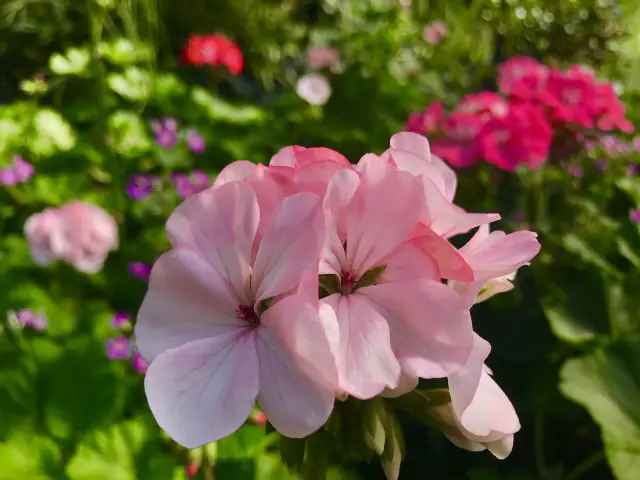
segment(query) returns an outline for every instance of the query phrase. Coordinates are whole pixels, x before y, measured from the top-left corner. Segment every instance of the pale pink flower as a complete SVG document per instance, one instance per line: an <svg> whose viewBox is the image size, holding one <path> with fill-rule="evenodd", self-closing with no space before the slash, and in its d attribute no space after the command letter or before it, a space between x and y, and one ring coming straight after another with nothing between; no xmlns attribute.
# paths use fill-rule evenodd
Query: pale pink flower
<svg viewBox="0 0 640 480"><path fill-rule="evenodd" d="M447 33L448 31L446 24L443 22L438 20L433 22L425 27L423 33L423 37L425 41L431 45L437 45Z"/></svg>
<svg viewBox="0 0 640 480"><path fill-rule="evenodd" d="M345 168L334 175L327 189L324 203L328 232L325 248L320 265L320 273L334 278L339 290L320 301L335 311L340 329L339 344L336 354L341 390L360 399L371 398L387 389L397 388L401 380L401 369L416 378L441 378L465 364L471 348L472 332L468 309L462 307L463 301L452 289L441 283L437 267L424 249L430 246L421 236L408 241L423 211L423 188L419 179L406 172L399 171L387 162L369 153L359 161L356 172Z"/></svg>
<svg viewBox="0 0 640 480"><path fill-rule="evenodd" d="M315 70L318 69L328 68L331 72L336 73L340 71L341 67L341 60L339 51L333 48L327 47L320 47L318 46L309 48L307 55L307 61L310 68Z"/></svg>
<svg viewBox="0 0 640 480"><path fill-rule="evenodd" d="M263 213L256 194L249 183L230 181L189 197L170 217L167 223L167 235L174 248L155 263L136 326L136 343L143 357L151 363L145 378L145 388L150 407L158 423L175 441L188 448L195 448L234 433L251 414L256 400L272 425L284 435L297 438L307 436L325 423L332 409L337 381L331 339L337 323L331 310L317 304L317 264L324 236L324 221L319 197L310 193L300 193L281 200L268 218L254 256L252 252Z"/></svg>
<svg viewBox="0 0 640 480"><path fill-rule="evenodd" d="M513 288L511 281L518 269L530 262L539 252L541 247L535 232L523 230L508 234L502 231L496 231L490 232L489 225L482 225L474 236L458 251L473 271L474 277L473 282L449 282L466 299L469 305L485 300L494 294Z"/></svg>
<svg viewBox="0 0 640 480"><path fill-rule="evenodd" d="M47 209L40 213L32 215L25 223L24 229L34 260L40 265L47 265L56 259L61 259L70 264L79 271L86 273L96 273L101 269L109 252L116 249L118 245L118 234L116 222L108 213L99 206L79 201L74 201L60 207Z"/></svg>
<svg viewBox="0 0 640 480"><path fill-rule="evenodd" d="M319 73L309 73L299 78L296 84L295 90L299 97L312 105L322 105L326 104L331 96L332 92L331 86L327 78L323 75Z"/></svg>

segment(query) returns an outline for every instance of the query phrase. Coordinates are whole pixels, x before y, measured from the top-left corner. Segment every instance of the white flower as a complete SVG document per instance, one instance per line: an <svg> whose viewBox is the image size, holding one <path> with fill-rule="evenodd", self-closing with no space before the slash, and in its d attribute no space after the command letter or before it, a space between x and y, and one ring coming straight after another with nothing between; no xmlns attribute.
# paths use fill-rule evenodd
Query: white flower
<svg viewBox="0 0 640 480"><path fill-rule="evenodd" d="M323 105L327 103L332 93L331 87L329 81L324 75L317 73L310 73L299 78L296 85L296 92L298 96L312 105Z"/></svg>

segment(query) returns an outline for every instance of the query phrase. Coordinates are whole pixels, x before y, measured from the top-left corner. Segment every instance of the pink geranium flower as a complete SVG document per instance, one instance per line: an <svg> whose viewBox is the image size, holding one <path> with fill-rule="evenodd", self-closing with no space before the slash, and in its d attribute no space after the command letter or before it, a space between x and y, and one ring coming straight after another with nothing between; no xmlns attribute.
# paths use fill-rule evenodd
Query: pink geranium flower
<svg viewBox="0 0 640 480"><path fill-rule="evenodd" d="M524 100L536 100L545 88L549 71L546 66L529 57L513 57L500 65L498 69L498 83L500 91L505 94L514 96Z"/></svg>
<svg viewBox="0 0 640 480"><path fill-rule="evenodd" d="M557 69L552 69L548 77L545 89L540 96L542 102L552 108L554 118L563 122L578 124L586 128L593 128L597 110L595 81L591 74L575 67L568 72L562 72Z"/></svg>
<svg viewBox="0 0 640 480"><path fill-rule="evenodd" d="M189 197L167 221L167 235L174 248L156 262L152 271L148 292L141 307L135 332L137 347L150 365L145 378L145 388L150 407L159 425L186 448L195 448L230 434L239 428L250 414L256 401L277 430L289 437L305 437L325 423L332 409L337 377L329 339L336 320L330 309L317 305L317 288L315 299L299 286L308 275L315 278L324 235L323 216L320 199L312 193L300 193L281 200L266 219L264 230L258 232L263 214L256 192L249 184L232 181ZM253 246L259 232L260 239L254 256Z"/></svg>
<svg viewBox="0 0 640 480"><path fill-rule="evenodd" d="M334 48L317 46L309 48L307 55L307 60L308 64L311 69L319 69L328 68L330 71L335 73L340 71L341 67L341 60L339 51Z"/></svg>
<svg viewBox="0 0 640 480"><path fill-rule="evenodd" d="M497 93L485 91L473 94L469 94L462 98L456 107L455 111L463 113L476 114L484 123L492 118L499 118L504 117L508 114L509 106L508 102L501 96Z"/></svg>
<svg viewBox="0 0 640 480"><path fill-rule="evenodd" d="M477 137L485 121L479 116L472 113L454 112L444 120L442 127L445 137L436 139L432 143L431 148L434 153L440 157L446 160L453 166L459 168L464 168L470 166L480 159L480 153L478 149Z"/></svg>
<svg viewBox="0 0 640 480"><path fill-rule="evenodd" d="M405 130L411 132L428 135L436 131L439 127L443 119L444 111L444 104L440 101L434 101L422 112L412 113L409 117Z"/></svg>
<svg viewBox="0 0 640 480"><path fill-rule="evenodd" d="M431 23L424 28L423 37L426 42L431 45L435 45L439 43L442 39L447 34L448 30L446 24L443 22L438 20Z"/></svg>
<svg viewBox="0 0 640 480"><path fill-rule="evenodd" d="M482 129L479 138L480 149L484 158L489 162L506 171L511 171L521 164L527 165L531 168L536 168L546 160L552 140L552 129L542 111L538 106L530 103L512 103L507 117L491 119Z"/></svg>

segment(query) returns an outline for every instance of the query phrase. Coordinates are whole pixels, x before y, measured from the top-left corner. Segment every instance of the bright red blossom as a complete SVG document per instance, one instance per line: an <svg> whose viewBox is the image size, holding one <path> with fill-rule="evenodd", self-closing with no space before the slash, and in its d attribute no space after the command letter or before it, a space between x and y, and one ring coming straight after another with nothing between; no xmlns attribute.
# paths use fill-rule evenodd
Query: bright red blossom
<svg viewBox="0 0 640 480"><path fill-rule="evenodd" d="M209 35L191 35L188 40L187 46L183 49L182 56L182 62L199 67L204 65L217 66L224 65L232 74L237 75L241 73L243 69L244 63L242 52L236 43L230 39L220 34L213 34Z"/></svg>

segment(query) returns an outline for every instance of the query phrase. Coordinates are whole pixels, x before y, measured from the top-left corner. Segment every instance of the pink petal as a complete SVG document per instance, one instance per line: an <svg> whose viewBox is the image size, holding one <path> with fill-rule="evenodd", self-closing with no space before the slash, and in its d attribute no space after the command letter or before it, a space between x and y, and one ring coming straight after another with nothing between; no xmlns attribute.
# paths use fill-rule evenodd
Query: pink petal
<svg viewBox="0 0 640 480"><path fill-rule="evenodd" d="M418 377L408 373L402 370L398 386L394 389L385 389L380 395L381 397L388 398L396 398L412 391L418 386L419 381Z"/></svg>
<svg viewBox="0 0 640 480"><path fill-rule="evenodd" d="M372 306L365 298L358 294L346 295L335 294L321 300L321 304L329 305L335 312L338 321L340 332L339 346L336 356L339 372L341 389L346 391L355 398L366 399L371 398L383 391L386 387L397 388L401 371L400 366L391 348L389 327L386 321Z"/></svg>
<svg viewBox="0 0 640 480"><path fill-rule="evenodd" d="M345 168L353 169L353 165L340 153L328 148L322 147L314 147L312 148L308 148L303 151L297 152L296 157L298 167L301 168L313 163L322 162L328 162L335 163Z"/></svg>
<svg viewBox="0 0 640 480"><path fill-rule="evenodd" d="M234 181L244 181L252 175L257 166L255 163L245 160L240 160L232 163L223 168L218 175L217 175L213 184L213 188L215 188Z"/></svg>
<svg viewBox="0 0 640 480"><path fill-rule="evenodd" d="M148 291L142 303L135 327L136 343L144 359L149 362L164 351L198 339L216 336L242 326L235 313L241 301L233 292L229 284L223 280L214 268L196 253L186 250L173 250L159 257L152 270Z"/></svg>
<svg viewBox="0 0 640 480"><path fill-rule="evenodd" d="M360 274L379 264L382 259L398 247L409 235L419 219L423 206L421 186L416 178L405 172L398 172L389 164L376 157L365 156L360 160L358 167L362 173L359 188L348 209L347 216L347 265Z"/></svg>
<svg viewBox="0 0 640 480"><path fill-rule="evenodd" d="M390 157L399 170L410 173L414 176L424 175L426 177L434 184L443 195L446 188L444 179L440 173L439 169L433 164L431 162L412 153L402 150L390 149L389 152Z"/></svg>
<svg viewBox="0 0 640 480"><path fill-rule="evenodd" d="M431 157L431 161L439 171L444 180L444 190L441 192L448 202L452 202L455 196L457 185L457 176L454 170L444 161L437 156L432 154Z"/></svg>
<svg viewBox="0 0 640 480"><path fill-rule="evenodd" d="M296 167L296 153L306 150L307 148L295 145L281 148L271 159L269 163L270 166L277 166Z"/></svg>
<svg viewBox="0 0 640 480"><path fill-rule="evenodd" d="M324 424L332 411L335 395L334 391L320 387L317 382L306 375L298 362L269 329L260 329L257 342L260 377L260 390L258 394L258 403L270 422L279 432L288 437L295 438L302 438L311 434Z"/></svg>
<svg viewBox="0 0 640 480"><path fill-rule="evenodd" d="M327 305L323 305L320 311L316 308L301 295L292 295L282 300L265 311L261 318L262 326L273 334L296 362L300 370L308 377L331 392L335 392L338 387L338 372L334 356L339 340L339 332L337 319L333 310ZM316 303L318 292L317 277L316 275L315 289Z"/></svg>
<svg viewBox="0 0 640 480"><path fill-rule="evenodd" d="M194 341L180 347L163 352L155 358L145 376L145 389L150 408L160 427L164 430L178 443L187 448L196 448L229 435L242 425L253 409L259 388L258 361L254 335L236 331L219 336Z"/></svg>
<svg viewBox="0 0 640 480"><path fill-rule="evenodd" d="M454 411L461 424L471 435L482 439L483 443L497 440L505 435L517 432L520 428L520 424L512 404L504 393L491 377L483 369L484 362L490 352L490 345L483 339L475 334L474 347L467 363L463 369L449 377L449 387Z"/></svg>
<svg viewBox="0 0 640 480"><path fill-rule="evenodd" d="M316 194L322 198L325 194L328 186L334 175L338 172L345 169L344 165L330 161L323 161L308 164L298 169L295 174L295 181L298 191L311 192ZM353 170L350 164L348 170Z"/></svg>
<svg viewBox="0 0 640 480"><path fill-rule="evenodd" d="M242 299L244 304L249 301L246 291L248 284L249 269L253 241L257 231L260 215L256 196L252 188L244 184L233 182L214 189L207 190L188 197L171 215L166 224L167 236L174 247L193 251L210 263L220 276L233 286L238 297Z"/></svg>
<svg viewBox="0 0 640 480"><path fill-rule="evenodd" d="M435 260L429 255L425 255L421 249L412 242L405 242L381 262L386 266L383 272L380 276L379 283L387 283L415 279L424 279L426 278L439 281L441 277Z"/></svg>
<svg viewBox="0 0 640 480"><path fill-rule="evenodd" d="M412 244L434 260L437 266L440 278L451 279L468 282L474 280L474 272L454 246L450 244L447 240L439 236L429 228L424 225L420 224L416 228L412 234L413 238L411 240Z"/></svg>
<svg viewBox="0 0 640 480"><path fill-rule="evenodd" d="M423 378L441 378L459 370L465 366L473 344L473 333L470 314L464 301L453 289L439 282L428 280L409 280L409 281L380 284L362 288L358 292L369 300L376 310L382 314L389 324L393 349L406 372Z"/></svg>
<svg viewBox="0 0 640 480"><path fill-rule="evenodd" d="M306 270L315 266L319 259L325 236L324 219L319 196L304 192L285 198L275 212L263 236L258 251L252 275L252 290L256 292L257 301L268 298L287 292L297 286Z"/></svg>

